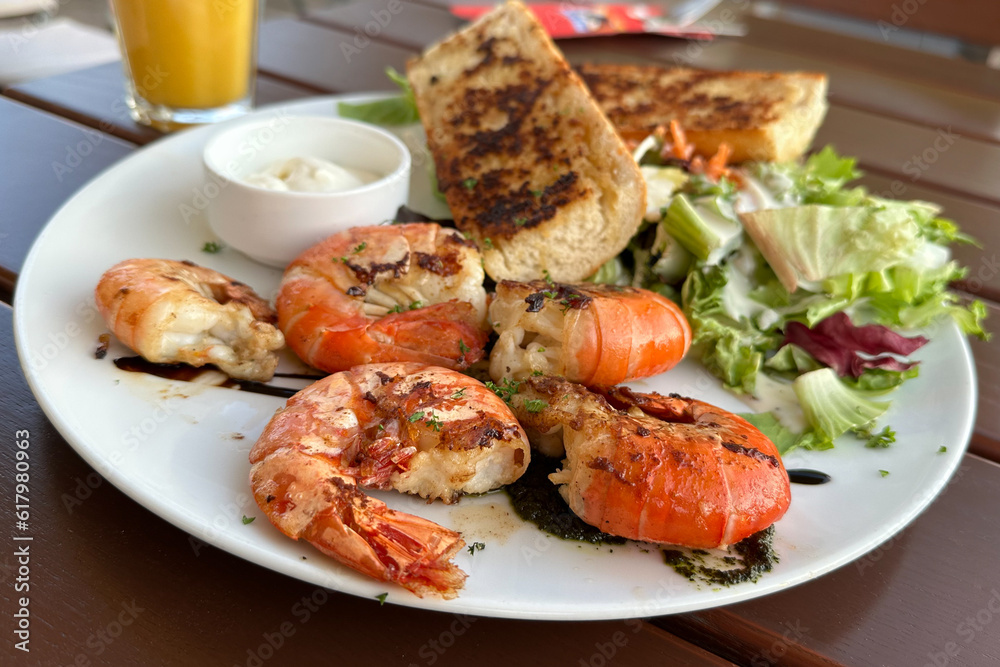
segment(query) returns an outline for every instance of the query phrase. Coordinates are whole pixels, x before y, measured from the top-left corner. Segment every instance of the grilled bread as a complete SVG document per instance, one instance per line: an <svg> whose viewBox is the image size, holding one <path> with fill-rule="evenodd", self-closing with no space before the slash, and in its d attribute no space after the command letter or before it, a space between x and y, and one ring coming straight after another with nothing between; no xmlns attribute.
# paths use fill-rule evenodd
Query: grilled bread
<svg viewBox="0 0 1000 667"><path fill-rule="evenodd" d="M589 277L607 260L621 252L637 229L645 210L645 183L625 144L532 14L519 2L508 2L408 63L408 75L435 163L439 189L445 195L458 227L475 240L483 252L485 271L494 279L528 280L541 278L546 270L556 281L573 282Z"/></svg>
<svg viewBox="0 0 1000 667"><path fill-rule="evenodd" d="M788 161L798 158L808 147L825 114L827 79L824 74L800 72L777 73L763 72L725 72L638 65L591 64L578 67L578 71L611 121L626 140L638 141L649 135L656 127L677 119L698 154L713 155L723 141L733 148L732 161Z"/></svg>

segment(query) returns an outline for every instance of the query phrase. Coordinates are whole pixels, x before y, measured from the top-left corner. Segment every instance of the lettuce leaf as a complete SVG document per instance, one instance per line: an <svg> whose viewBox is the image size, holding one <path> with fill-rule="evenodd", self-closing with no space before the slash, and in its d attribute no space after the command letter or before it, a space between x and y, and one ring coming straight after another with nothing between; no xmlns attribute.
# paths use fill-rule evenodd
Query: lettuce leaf
<svg viewBox="0 0 1000 667"><path fill-rule="evenodd" d="M391 67L387 67L386 75L400 87L402 94L397 96L371 102L357 104L342 102L338 103L338 112L341 117L381 125L403 125L418 122L420 119L413 91L406 77Z"/></svg>

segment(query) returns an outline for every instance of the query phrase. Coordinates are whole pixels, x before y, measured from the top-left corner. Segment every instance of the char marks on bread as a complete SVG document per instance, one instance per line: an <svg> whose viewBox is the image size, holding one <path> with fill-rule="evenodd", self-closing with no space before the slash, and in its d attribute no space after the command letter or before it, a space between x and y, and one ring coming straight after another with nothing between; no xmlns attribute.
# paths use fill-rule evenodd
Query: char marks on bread
<svg viewBox="0 0 1000 667"><path fill-rule="evenodd" d="M677 119L698 154L711 156L724 141L734 150L729 161L740 162L748 160L778 162L794 160L807 150L826 113L827 78L825 74L804 72L711 71L686 68L668 68L651 65L590 64L578 66L578 71L610 120L626 140L639 142L661 125Z"/></svg>
<svg viewBox="0 0 1000 667"><path fill-rule="evenodd" d="M521 2L508 2L408 63L408 75L435 162L439 190L445 195L458 227L476 241L483 253L485 270L494 279L532 280L547 272L556 280L570 282L586 278L623 249L639 226L645 209L645 183L624 142L530 11Z"/></svg>

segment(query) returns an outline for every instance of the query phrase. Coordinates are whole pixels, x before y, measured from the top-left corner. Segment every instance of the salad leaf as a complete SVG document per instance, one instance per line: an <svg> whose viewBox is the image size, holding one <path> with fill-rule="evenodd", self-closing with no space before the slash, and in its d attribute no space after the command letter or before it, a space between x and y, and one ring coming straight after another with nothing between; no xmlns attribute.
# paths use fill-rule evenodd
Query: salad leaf
<svg viewBox="0 0 1000 667"><path fill-rule="evenodd" d="M385 74L401 88L401 95L371 102L355 104L343 102L338 104L338 112L341 117L381 125L403 125L420 121L413 91L406 77L398 72L393 67L388 67Z"/></svg>
<svg viewBox="0 0 1000 667"><path fill-rule="evenodd" d="M759 430L774 443L779 453L783 455L798 445L801 436L784 426L771 411L762 413L742 413L738 415L750 423Z"/></svg>
<svg viewBox="0 0 1000 667"><path fill-rule="evenodd" d="M915 364L901 361L885 354L909 355L928 342L927 338L920 336L907 338L881 325L855 326L847 314L841 311L827 318L810 328L798 322L788 322L785 328L785 343L792 343L806 351L815 359L837 371L840 376L850 375L855 378L860 377L866 369L880 368L896 371L906 371ZM859 351L871 356L861 357Z"/></svg>
<svg viewBox="0 0 1000 667"><path fill-rule="evenodd" d="M703 206L695 206L684 194L678 194L667 209L661 223L666 231L697 258L710 264L715 264L727 254L736 249L742 239L742 229L739 224Z"/></svg>
<svg viewBox="0 0 1000 667"><path fill-rule="evenodd" d="M889 403L872 400L870 394L860 390L851 388L839 380L834 370L829 367L801 374L794 382L794 388L804 413L819 441L831 443L838 437L851 430L865 428L888 409Z"/></svg>
<svg viewBox="0 0 1000 667"><path fill-rule="evenodd" d="M800 206L743 213L741 218L748 233L788 291L793 292L799 287L848 273L880 271L903 262L914 255L921 243L919 227L902 208L836 207L821 205Z"/></svg>

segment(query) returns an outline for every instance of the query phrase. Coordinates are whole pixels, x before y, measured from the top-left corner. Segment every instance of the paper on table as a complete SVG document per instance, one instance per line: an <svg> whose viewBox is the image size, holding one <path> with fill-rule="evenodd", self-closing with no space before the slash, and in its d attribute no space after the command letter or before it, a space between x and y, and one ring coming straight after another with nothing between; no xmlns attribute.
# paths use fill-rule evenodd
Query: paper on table
<svg viewBox="0 0 1000 667"><path fill-rule="evenodd" d="M58 7L58 0L0 0L0 18L6 18L26 16L42 12L54 12Z"/></svg>
<svg viewBox="0 0 1000 667"><path fill-rule="evenodd" d="M13 26L0 31L0 84L9 84L48 76L118 60L120 55L116 41L110 33L67 19L57 19L38 25L24 19L19 26L15 21Z"/></svg>
<svg viewBox="0 0 1000 667"><path fill-rule="evenodd" d="M599 4L535 3L527 5L553 38L563 38L642 33L702 39L724 34L740 34L739 26L732 22L710 21L699 22L711 10L719 4L720 0L684 0L667 4ZM452 14L468 20L473 20L493 9L488 5L456 5L451 7Z"/></svg>

